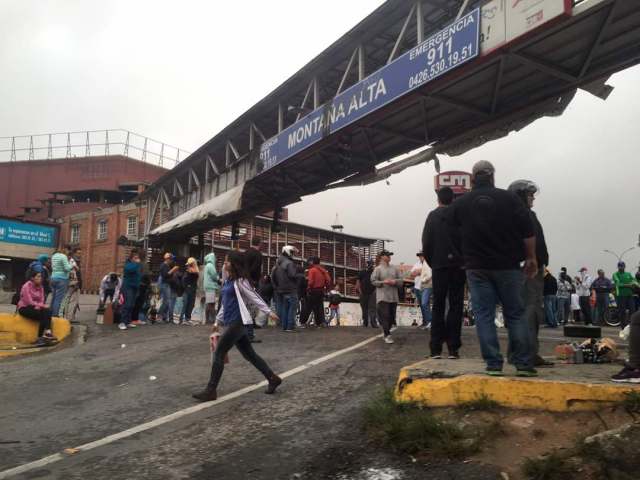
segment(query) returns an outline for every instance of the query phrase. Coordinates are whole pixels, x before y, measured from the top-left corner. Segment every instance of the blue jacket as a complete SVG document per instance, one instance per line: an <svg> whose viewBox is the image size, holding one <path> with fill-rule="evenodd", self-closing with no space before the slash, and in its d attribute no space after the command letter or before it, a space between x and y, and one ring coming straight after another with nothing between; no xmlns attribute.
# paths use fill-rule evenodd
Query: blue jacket
<svg viewBox="0 0 640 480"><path fill-rule="evenodd" d="M129 288L138 289L140 285L141 281L142 273L142 269L140 264L127 259L123 271L122 289Z"/></svg>

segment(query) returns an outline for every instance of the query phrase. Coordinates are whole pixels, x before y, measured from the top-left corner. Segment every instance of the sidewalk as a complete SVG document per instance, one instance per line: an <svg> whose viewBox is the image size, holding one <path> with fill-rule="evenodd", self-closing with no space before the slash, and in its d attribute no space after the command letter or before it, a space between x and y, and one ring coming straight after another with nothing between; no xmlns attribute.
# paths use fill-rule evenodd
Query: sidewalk
<svg viewBox="0 0 640 480"><path fill-rule="evenodd" d="M565 364L557 362L553 368L538 368L539 377L533 378L515 377L515 369L505 364L505 377L490 377L484 373L485 365L481 359L438 360L429 359L403 368L400 372L396 388L396 398L403 402L416 402L432 407L452 406L486 399L494 401L504 406L521 409L531 409L551 411L575 411L596 410L604 406L622 402L629 391L640 392L640 387L627 384L615 384L609 381L610 376L620 370L621 366L617 363L601 364Z"/></svg>

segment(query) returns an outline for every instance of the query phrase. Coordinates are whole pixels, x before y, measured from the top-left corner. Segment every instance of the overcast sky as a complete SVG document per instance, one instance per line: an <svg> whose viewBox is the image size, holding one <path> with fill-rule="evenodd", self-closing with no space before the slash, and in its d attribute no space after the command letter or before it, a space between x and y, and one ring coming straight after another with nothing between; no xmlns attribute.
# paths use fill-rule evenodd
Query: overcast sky
<svg viewBox="0 0 640 480"><path fill-rule="evenodd" d="M376 0L343 1L326 0L321 4L296 0L225 2L201 1L168 1L0 0L0 136L123 127L193 151L258 101L383 2ZM524 130L459 157L442 159L442 169L468 170L477 159L490 159L497 168L497 185L505 187L513 180L523 177L537 182L542 190L535 207L545 229L554 272L564 265L575 271L582 265L613 271L616 260L602 249L620 251L637 244L640 231L640 213L637 205L640 140L638 129L640 67L613 76L610 82L616 89L606 102L580 92L563 117L542 120ZM390 185L384 183L329 192L309 197L289 209L292 220L328 228L338 211L346 232L392 239L397 261L413 262L425 216L435 205L432 164L415 167L391 178ZM634 272L640 258L640 248L624 257Z"/></svg>

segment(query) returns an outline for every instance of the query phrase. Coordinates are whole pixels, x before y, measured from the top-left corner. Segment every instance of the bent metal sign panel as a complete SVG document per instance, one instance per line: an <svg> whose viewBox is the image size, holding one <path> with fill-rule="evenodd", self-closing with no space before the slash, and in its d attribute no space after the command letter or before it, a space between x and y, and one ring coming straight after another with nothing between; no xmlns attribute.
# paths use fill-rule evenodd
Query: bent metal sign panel
<svg viewBox="0 0 640 480"><path fill-rule="evenodd" d="M391 102L477 57L479 53L480 17L480 10L476 9L427 39L422 43L337 96L332 100L262 144L260 151L259 173L269 169L307 148L330 134L334 133Z"/></svg>

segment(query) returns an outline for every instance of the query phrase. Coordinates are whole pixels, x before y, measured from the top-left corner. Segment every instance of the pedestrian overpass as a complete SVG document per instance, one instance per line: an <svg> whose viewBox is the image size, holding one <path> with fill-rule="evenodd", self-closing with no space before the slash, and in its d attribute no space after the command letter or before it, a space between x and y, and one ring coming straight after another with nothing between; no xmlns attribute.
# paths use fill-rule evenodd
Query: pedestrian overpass
<svg viewBox="0 0 640 480"><path fill-rule="evenodd" d="M155 242L183 242L193 236L300 200L302 196L337 187L368 184L416 164L432 161L439 170L437 154L457 155L524 127L542 116L561 115L579 88L605 99L612 89L605 83L611 74L640 63L640 2L627 0L388 0L285 82L190 155L148 189L141 197L149 202L144 236ZM411 156L384 166L385 162L411 152Z"/></svg>

